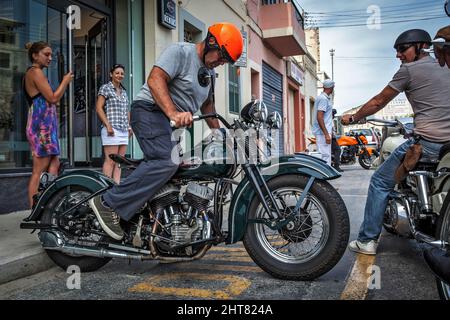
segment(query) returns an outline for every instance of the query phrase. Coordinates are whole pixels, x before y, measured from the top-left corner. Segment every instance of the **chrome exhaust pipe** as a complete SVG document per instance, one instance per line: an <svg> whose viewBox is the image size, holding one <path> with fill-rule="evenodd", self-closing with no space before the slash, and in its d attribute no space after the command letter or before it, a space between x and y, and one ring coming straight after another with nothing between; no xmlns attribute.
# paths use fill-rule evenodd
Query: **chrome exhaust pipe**
<svg viewBox="0 0 450 320"><path fill-rule="evenodd" d="M417 240L424 243L429 245L435 247L442 249L449 247L449 243L445 241L439 240L438 240L423 233L419 232L415 232L414 236L416 240Z"/></svg>
<svg viewBox="0 0 450 320"><path fill-rule="evenodd" d="M38 235L40 239L42 246L45 250L52 250L61 252L68 255L75 256L88 256L100 258L116 258L125 259L144 260L144 255L140 254L131 254L103 248L92 248L84 247L73 245L66 245L64 240L60 233L56 231L51 230L47 231L41 231Z"/></svg>
<svg viewBox="0 0 450 320"><path fill-rule="evenodd" d="M51 250L56 250L69 255L74 256L78 255L94 257L103 258L113 258L126 259L143 260L143 256L141 255L130 254L109 250L102 248L97 248L93 249L84 247L72 246L64 246L59 248L51 248Z"/></svg>

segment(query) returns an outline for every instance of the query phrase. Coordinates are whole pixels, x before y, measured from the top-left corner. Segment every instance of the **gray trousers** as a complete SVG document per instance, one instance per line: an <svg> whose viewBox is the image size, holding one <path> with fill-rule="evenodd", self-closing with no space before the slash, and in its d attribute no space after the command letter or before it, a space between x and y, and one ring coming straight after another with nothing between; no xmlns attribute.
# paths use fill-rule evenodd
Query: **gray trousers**
<svg viewBox="0 0 450 320"><path fill-rule="evenodd" d="M144 101L134 101L131 107L130 124L141 148L144 154L144 161L120 184L115 186L104 194L103 198L110 207L124 220L129 221L146 202L164 185L168 182L178 169L180 160L176 141L172 141L172 131L169 120L161 110L157 106Z"/></svg>

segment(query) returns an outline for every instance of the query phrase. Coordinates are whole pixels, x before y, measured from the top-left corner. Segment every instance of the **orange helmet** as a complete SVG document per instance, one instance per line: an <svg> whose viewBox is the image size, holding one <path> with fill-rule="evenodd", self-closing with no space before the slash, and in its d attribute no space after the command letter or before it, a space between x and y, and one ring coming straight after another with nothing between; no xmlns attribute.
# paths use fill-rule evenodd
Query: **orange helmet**
<svg viewBox="0 0 450 320"><path fill-rule="evenodd" d="M238 60L242 53L243 49L243 38L240 31L234 24L226 22L220 22L222 23L217 23L209 27L208 32L205 42L205 55L209 50L217 49L221 51L222 57L230 63L234 63Z"/></svg>

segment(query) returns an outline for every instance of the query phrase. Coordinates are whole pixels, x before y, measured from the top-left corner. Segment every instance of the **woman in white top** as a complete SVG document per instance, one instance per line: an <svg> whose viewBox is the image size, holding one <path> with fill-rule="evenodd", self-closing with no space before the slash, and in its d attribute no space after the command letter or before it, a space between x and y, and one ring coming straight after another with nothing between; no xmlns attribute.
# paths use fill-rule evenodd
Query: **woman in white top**
<svg viewBox="0 0 450 320"><path fill-rule="evenodd" d="M125 69L123 65L117 64L112 67L110 73L111 81L101 87L99 91L96 106L97 113L103 125L101 131L102 143L104 150L105 160L103 166L103 173L114 180L117 184L120 183L121 171L119 166L109 158L109 154L116 154L125 155L129 138L133 134L129 122L130 117L129 108L129 100L125 89L122 84L125 73Z"/></svg>

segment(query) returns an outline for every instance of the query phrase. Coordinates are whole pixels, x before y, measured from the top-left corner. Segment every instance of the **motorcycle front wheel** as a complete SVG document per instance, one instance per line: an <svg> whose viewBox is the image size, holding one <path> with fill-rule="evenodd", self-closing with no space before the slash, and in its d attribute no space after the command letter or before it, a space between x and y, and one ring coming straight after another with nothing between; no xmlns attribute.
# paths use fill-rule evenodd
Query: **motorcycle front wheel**
<svg viewBox="0 0 450 320"><path fill-rule="evenodd" d="M345 251L348 243L350 226L347 210L343 201L338 192L328 182L316 180L302 204L299 214L286 226L275 231L262 223L248 223L243 243L248 253L256 264L268 273L277 278L289 280L314 280L329 271L338 263ZM272 193L283 216L287 216L292 212L304 189L309 178L297 175L285 175L273 179L268 182L268 186ZM270 218L256 195L250 205L248 219L265 219Z"/></svg>
<svg viewBox="0 0 450 320"><path fill-rule="evenodd" d="M372 157L367 150L363 150L365 151L359 155L358 160L359 164L365 169L369 170L371 167L374 160L375 160L377 156L378 155L374 153Z"/></svg>
<svg viewBox="0 0 450 320"><path fill-rule="evenodd" d="M447 206L443 215L440 215L437 225L437 231L436 238L443 241L450 242L450 206ZM439 294L441 299L444 300L450 301L450 285L445 283L445 282L436 277L437 286Z"/></svg>

